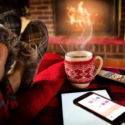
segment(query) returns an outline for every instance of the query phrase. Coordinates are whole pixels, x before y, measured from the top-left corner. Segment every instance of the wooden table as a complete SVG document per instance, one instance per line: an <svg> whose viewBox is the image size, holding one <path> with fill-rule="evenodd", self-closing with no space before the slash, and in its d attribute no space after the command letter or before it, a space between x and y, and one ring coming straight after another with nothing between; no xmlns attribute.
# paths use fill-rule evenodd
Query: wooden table
<svg viewBox="0 0 125 125"><path fill-rule="evenodd" d="M121 68L125 68L125 60L103 60L103 67L112 67ZM95 60L95 66L99 66L99 60Z"/></svg>

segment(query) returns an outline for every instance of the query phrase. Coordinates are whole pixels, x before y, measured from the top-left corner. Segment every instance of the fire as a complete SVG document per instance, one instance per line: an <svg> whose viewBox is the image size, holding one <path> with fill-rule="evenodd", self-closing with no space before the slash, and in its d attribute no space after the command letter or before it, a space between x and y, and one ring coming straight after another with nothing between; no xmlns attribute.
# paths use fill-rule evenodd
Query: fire
<svg viewBox="0 0 125 125"><path fill-rule="evenodd" d="M92 23L91 22L90 19L90 15L87 11L87 10L82 7L83 5L83 1L79 3L78 6L77 10L73 7L72 6L68 6L67 8L68 12L68 16L70 19L71 25L73 25L73 23L76 27L80 27L78 26L83 27L83 25L87 23L88 24Z"/></svg>

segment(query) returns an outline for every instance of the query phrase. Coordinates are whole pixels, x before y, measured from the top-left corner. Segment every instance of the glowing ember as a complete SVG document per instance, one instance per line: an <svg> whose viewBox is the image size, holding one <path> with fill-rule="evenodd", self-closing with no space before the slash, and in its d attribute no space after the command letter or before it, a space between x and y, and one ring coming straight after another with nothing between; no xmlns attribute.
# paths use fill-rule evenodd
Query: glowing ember
<svg viewBox="0 0 125 125"><path fill-rule="evenodd" d="M85 25L83 24L87 24L85 23L90 24L91 23L90 18L89 16L91 15L87 12L88 11L81 6L83 6L83 2L80 2L78 5L77 11L74 7L70 6L67 7L68 12L68 16L70 19L71 25L75 25L76 27L80 27L78 26L82 27Z"/></svg>

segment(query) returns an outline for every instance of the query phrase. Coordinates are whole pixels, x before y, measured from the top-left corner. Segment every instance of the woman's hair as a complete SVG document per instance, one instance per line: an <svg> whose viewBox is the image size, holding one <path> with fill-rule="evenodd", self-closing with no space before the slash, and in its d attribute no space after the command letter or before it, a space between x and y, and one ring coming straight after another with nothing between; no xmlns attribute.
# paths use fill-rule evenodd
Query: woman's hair
<svg viewBox="0 0 125 125"><path fill-rule="evenodd" d="M17 15L21 17L21 16L25 16L26 17L30 15L28 9L29 11L29 0L0 0L0 13L3 13L7 11L12 11L16 13Z"/></svg>

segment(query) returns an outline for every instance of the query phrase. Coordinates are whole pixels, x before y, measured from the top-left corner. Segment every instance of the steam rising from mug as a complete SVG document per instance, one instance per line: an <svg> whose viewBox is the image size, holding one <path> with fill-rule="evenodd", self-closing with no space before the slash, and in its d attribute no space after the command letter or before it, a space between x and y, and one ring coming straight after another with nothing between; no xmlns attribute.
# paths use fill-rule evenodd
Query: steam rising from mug
<svg viewBox="0 0 125 125"><path fill-rule="evenodd" d="M82 51L84 50L94 52L95 48L96 47L92 44L89 44L89 49L88 46L86 46L88 42L92 38L93 30L92 24L89 18L89 14L86 9L85 9L82 7L83 3L84 2L80 2L78 6L78 7L77 11L75 8L71 7L72 6L67 7L68 11L68 15L71 20L71 23L72 27L77 28L74 26L78 26L74 24L79 23L78 25L83 27L83 32L79 33L74 33L69 37L71 38L67 41L67 45L68 51ZM75 37L77 36L78 38ZM79 15L81 16L78 16Z"/></svg>
<svg viewBox="0 0 125 125"><path fill-rule="evenodd" d="M96 47L92 44L89 44L88 48L87 46L86 46L89 40L92 38L93 28L91 23L87 24L85 24L83 32L81 34L77 33L75 33L71 35L69 40L67 41L67 45L68 51L75 51L76 50L77 51L84 50L92 52L94 52L95 48ZM78 38L73 38L76 36L78 36Z"/></svg>

